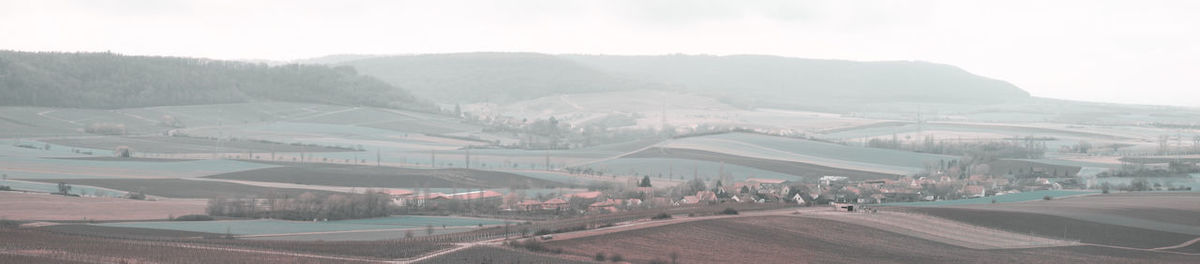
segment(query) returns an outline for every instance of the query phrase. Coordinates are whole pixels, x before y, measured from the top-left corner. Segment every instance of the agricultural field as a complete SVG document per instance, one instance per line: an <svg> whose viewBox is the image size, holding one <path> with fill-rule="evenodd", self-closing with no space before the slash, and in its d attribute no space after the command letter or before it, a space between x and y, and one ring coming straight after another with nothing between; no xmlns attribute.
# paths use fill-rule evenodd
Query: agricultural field
<svg viewBox="0 0 1200 264"><path fill-rule="evenodd" d="M979 209L935 207L910 208L911 211L961 222L1020 233L1074 240L1086 243L1148 249L1172 246L1197 238L1197 235L1167 232L1121 225L1108 224L1066 217L1047 214Z"/></svg>
<svg viewBox="0 0 1200 264"><path fill-rule="evenodd" d="M163 153L172 154L176 153L249 152L263 153L280 152L343 152L352 151L347 149L274 143L248 140L220 141L214 139L190 137L152 136L129 137L109 136L95 136L89 137L54 138L42 139L38 141L73 147L112 150L119 146L127 146L134 150L135 154L142 153Z"/></svg>
<svg viewBox="0 0 1200 264"><path fill-rule="evenodd" d="M207 178L319 185L376 188L411 188L420 187L443 188L505 188L509 187L540 188L555 187L563 184L504 172L464 169L411 169L403 168L320 164L322 165L290 166L245 171L209 176Z"/></svg>
<svg viewBox="0 0 1200 264"><path fill-rule="evenodd" d="M1017 193L975 198L952 200L931 201L923 202L907 202L885 203L878 206L902 206L923 207L928 206L932 207L958 205L980 205L996 203L1011 203L1035 201L1042 200L1046 196L1053 198L1057 198L1069 196L1085 195L1099 193L1095 191L1058 190L1044 190L1040 191L1036 191Z"/></svg>
<svg viewBox="0 0 1200 264"><path fill-rule="evenodd" d="M849 168L869 168L907 173L919 172L928 164L936 164L940 161L957 159L960 157L875 148L857 147L803 139L745 133L726 133L722 134L679 139L660 144L665 147L676 148L687 148L743 156L787 160L805 162L829 166Z"/></svg>
<svg viewBox="0 0 1200 264"><path fill-rule="evenodd" d="M94 220L96 221L165 219L171 216L178 216L192 214L204 214L207 202L203 200L181 199L166 199L154 201L145 201L117 198L90 198L70 197L57 195L11 192L0 192L0 219L19 220L46 220L69 221Z"/></svg>
<svg viewBox="0 0 1200 264"><path fill-rule="evenodd" d="M716 162L720 162L782 173L795 175L813 179L828 175L845 176L853 180L874 179L886 179L895 178L901 174L883 173L871 171L837 168L794 161L766 159L732 155L701 150L687 149L652 148L643 151L627 155L622 158L666 158L700 160Z"/></svg>
<svg viewBox="0 0 1200 264"><path fill-rule="evenodd" d="M42 193L56 193L60 191L57 183L36 182L16 180L0 180L0 186L8 186L14 190L19 191L24 191ZM100 188L92 186L72 185L68 193L88 197L107 197L120 198L125 196L129 192L104 188Z"/></svg>
<svg viewBox="0 0 1200 264"><path fill-rule="evenodd" d="M964 209L975 209L1017 213L1040 214L1098 223L1099 224L1122 226L1166 232L1200 236L1200 193L1192 192L1137 192L1133 193L1117 193L1021 203L965 205L953 207Z"/></svg>
<svg viewBox="0 0 1200 264"><path fill-rule="evenodd" d="M78 235L111 238L138 239L171 239L194 238L217 237L225 235L223 234L160 229L117 227L106 226L90 224L55 224L51 225L33 228L33 229L55 233L70 235Z"/></svg>
<svg viewBox="0 0 1200 264"><path fill-rule="evenodd" d="M1100 263L1155 262L1185 262L1192 257L1161 253L1144 253L1140 251L1112 249L1106 254L1088 254L1085 246L1049 248L986 250L971 249L917 238L859 225L823 219L800 218L788 216L757 216L749 217L705 220L556 241L545 243L549 248L562 248L566 254L588 257L600 252L610 255L616 253L633 262L646 262L657 259L669 261L670 252L679 252L679 263L915 263L1062 263L1077 262Z"/></svg>
<svg viewBox="0 0 1200 264"><path fill-rule="evenodd" d="M94 186L130 192L141 192L147 195L174 198L231 198L254 197L265 197L271 194L277 194L294 196L309 192L316 194L330 194L334 192L309 189L301 189L279 188L256 186L225 182L176 179L40 179L36 181L51 183L63 182L72 185Z"/></svg>
<svg viewBox="0 0 1200 264"><path fill-rule="evenodd" d="M517 250L492 246L474 246L469 248L460 250L419 261L414 263L429 264L467 264L490 263L505 263L556 264L561 263L565 264L588 263L596 263L589 261L581 261L558 258L551 255L538 254L527 251Z"/></svg>
<svg viewBox="0 0 1200 264"><path fill-rule="evenodd" d="M49 179L100 178L172 178L195 177L246 170L274 167L275 165L229 160L196 160L150 161L139 159L126 160L118 159L77 159L55 158L15 157L10 156L0 160L0 173L7 174L10 179L44 180Z"/></svg>
<svg viewBox="0 0 1200 264"><path fill-rule="evenodd" d="M468 231L480 225L489 226L502 225L505 221L496 219L421 216L393 216L378 218L312 222L263 219L253 220L186 221L142 222L121 222L94 224L98 226L109 227L151 229L223 234L227 233L246 238L267 238L276 237L287 240L378 240L404 238L405 231L412 231L413 235L425 236L427 226L434 226L435 234L441 234ZM381 232L386 232L387 236L376 236Z"/></svg>
<svg viewBox="0 0 1200 264"><path fill-rule="evenodd" d="M671 158L618 158L580 166L579 168L589 168L602 171L607 175L649 175L653 181L665 177L671 179L691 179L694 175L704 179L720 179L719 173L723 171L730 174L737 180L744 180L748 178L765 178L798 181L804 177L790 174L744 166L713 161Z"/></svg>

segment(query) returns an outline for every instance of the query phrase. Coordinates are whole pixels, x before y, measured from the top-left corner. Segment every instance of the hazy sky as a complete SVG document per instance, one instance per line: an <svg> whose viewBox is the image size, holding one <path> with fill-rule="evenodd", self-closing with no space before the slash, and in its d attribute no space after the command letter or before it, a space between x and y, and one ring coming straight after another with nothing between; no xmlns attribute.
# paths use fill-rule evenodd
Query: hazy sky
<svg viewBox="0 0 1200 264"><path fill-rule="evenodd" d="M552 53L619 54L765 54L798 57L861 60L921 60L956 65L978 74L1009 81L1038 96L1096 101L1200 106L1200 1L1098 1L1094 0L900 1L577 1L557 0L535 1L366 1L130 0L24 1L0 0L0 49L31 51L107 51L137 55L159 55L239 59L288 60L334 54L399 54L480 51L526 51Z"/></svg>

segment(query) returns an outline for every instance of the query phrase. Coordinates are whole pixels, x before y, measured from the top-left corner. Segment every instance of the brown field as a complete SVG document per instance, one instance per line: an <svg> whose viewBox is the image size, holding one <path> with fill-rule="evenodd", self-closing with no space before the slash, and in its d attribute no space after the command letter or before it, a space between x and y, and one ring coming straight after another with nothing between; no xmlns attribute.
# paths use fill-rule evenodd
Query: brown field
<svg viewBox="0 0 1200 264"><path fill-rule="evenodd" d="M511 249L492 246L476 246L416 262L417 263L440 264L467 264L490 263L523 263L536 264L541 263L550 264L565 263L563 264L582 263L594 263L596 262L571 260L559 258L553 256L534 253L528 251Z"/></svg>
<svg viewBox="0 0 1200 264"><path fill-rule="evenodd" d="M1189 225L1200 229L1200 192L1134 192L1132 193L1115 193L1025 203L1009 203L963 206L965 208L1014 211L1036 213L1045 213L1071 217L1096 219L1097 215L1107 215L1132 218L1169 224L1182 225Z"/></svg>
<svg viewBox="0 0 1200 264"><path fill-rule="evenodd" d="M718 162L726 162L732 164L799 176L816 177L831 175L845 176L855 180L887 178L894 178L896 175L866 171L836 168L801 162L763 159L726 154L701 150L673 148L651 148L642 151L624 156L621 158L670 158L700 160Z"/></svg>
<svg viewBox="0 0 1200 264"><path fill-rule="evenodd" d="M66 221L87 220L132 220L165 219L170 215L178 216L190 214L203 214L206 206L206 200L175 199L167 199L156 201L144 201L115 198L90 198L70 197L54 195L11 192L0 192L0 219L19 220L62 220Z"/></svg>
<svg viewBox="0 0 1200 264"><path fill-rule="evenodd" d="M536 188L549 188L562 186L558 183L510 173L493 171L466 169L410 169L404 168L324 164L312 166L296 166L292 166L269 168L236 172L209 176L205 178L242 180L332 186L398 188L411 188L423 186L433 188L498 188L513 187Z"/></svg>
<svg viewBox="0 0 1200 264"><path fill-rule="evenodd" d="M254 186L227 182L174 179L49 179L37 181L52 183L63 182L73 185L84 185L101 187L132 192L143 192L149 195L176 198L214 198L221 197L230 198L255 196L262 197L272 193L294 196L307 192L318 194L328 194L334 192L308 189L297 189Z"/></svg>
<svg viewBox="0 0 1200 264"><path fill-rule="evenodd" d="M37 230L60 234L123 239L169 239L190 238L219 237L225 234L222 234L161 229L137 228L119 227L79 224L61 224L59 225L52 225L34 228Z"/></svg>
<svg viewBox="0 0 1200 264"><path fill-rule="evenodd" d="M962 222L1019 233L1029 233L1049 237L1063 238L1088 243L1149 249L1176 245L1198 237L1193 235L1160 231L1120 225L1107 224L1059 216L1047 214L1008 211L955 208L922 207L908 209L917 212Z"/></svg>
<svg viewBox="0 0 1200 264"><path fill-rule="evenodd" d="M260 250L210 246L180 243L152 242L110 239L78 236L70 236L30 230L0 230L0 263L371 263L371 261Z"/></svg>
<svg viewBox="0 0 1200 264"><path fill-rule="evenodd" d="M598 252L617 253L636 263L644 263L654 259L667 260L669 252L678 252L680 263L1138 263L1187 262L1196 261L1196 257L1164 253L1104 248L1102 254L1094 253L1090 246L1080 246L1049 248L990 250L975 250L902 235L864 226L829 220L786 216L756 216L750 217L706 220L548 242L547 247L563 249L568 254L589 257Z"/></svg>
<svg viewBox="0 0 1200 264"><path fill-rule="evenodd" d="M214 153L214 147L219 143L215 140L204 138L157 136L141 137L96 136L92 137L64 138L39 140L49 143L67 146L96 149L111 150L119 146L128 146L138 152L157 153ZM347 152L352 150L334 148L270 143L244 140L230 142L222 140L220 147L221 152Z"/></svg>

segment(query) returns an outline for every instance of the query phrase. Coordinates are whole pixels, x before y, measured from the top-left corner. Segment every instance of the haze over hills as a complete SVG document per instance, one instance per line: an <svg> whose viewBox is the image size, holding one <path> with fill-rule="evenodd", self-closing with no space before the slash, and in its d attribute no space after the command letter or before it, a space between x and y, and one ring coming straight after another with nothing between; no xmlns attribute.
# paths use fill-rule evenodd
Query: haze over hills
<svg viewBox="0 0 1200 264"><path fill-rule="evenodd" d="M873 102L890 102L947 103L952 104L999 103L1029 98L1029 93L1007 82L975 75L953 66L933 63L900 61L864 62L833 60L820 60L754 55L723 56L687 55L644 56L552 55L533 53L456 53L446 54L387 56L352 60L366 55L337 55L307 60L314 63L328 62L352 66L364 73L412 90L416 94L446 103L467 102L505 102L530 99L547 95L654 88L669 88L709 94L739 101L778 105L797 102L826 102L830 100Z"/></svg>
<svg viewBox="0 0 1200 264"><path fill-rule="evenodd" d="M640 80L624 78L557 56L534 53L458 53L452 54L407 55L370 58L345 62L336 65L352 66L361 72L409 89L416 95L445 103L508 102L530 99L549 95L652 88L661 88L662 86ZM326 58L338 58L342 56L327 56ZM313 61L329 61L321 58Z"/></svg>
<svg viewBox="0 0 1200 264"><path fill-rule="evenodd" d="M392 86L375 78L358 74L353 68L316 65L298 65L268 66L264 64L191 58L131 56L108 53L44 53L0 51L0 88L0 105L88 108L117 108L268 101L306 102L339 105L357 105L426 110L432 109L432 105L420 101L403 89Z"/></svg>

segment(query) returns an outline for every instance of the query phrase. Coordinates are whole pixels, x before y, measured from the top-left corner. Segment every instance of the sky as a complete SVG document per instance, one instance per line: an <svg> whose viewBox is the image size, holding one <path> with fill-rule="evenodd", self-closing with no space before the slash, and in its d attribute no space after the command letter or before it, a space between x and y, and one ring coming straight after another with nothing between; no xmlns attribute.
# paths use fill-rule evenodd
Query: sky
<svg viewBox="0 0 1200 264"><path fill-rule="evenodd" d="M951 64L976 74L1012 82L1035 96L1101 102L1200 106L1200 14L1200 1L1017 0L867 1L686 1L620 0L598 1L547 0L328 1L172 0L0 0L0 49L26 51L109 51L122 54L286 61L335 54L409 54L489 51L627 55L695 54L723 55L760 54L793 57L869 61L912 60Z"/></svg>

